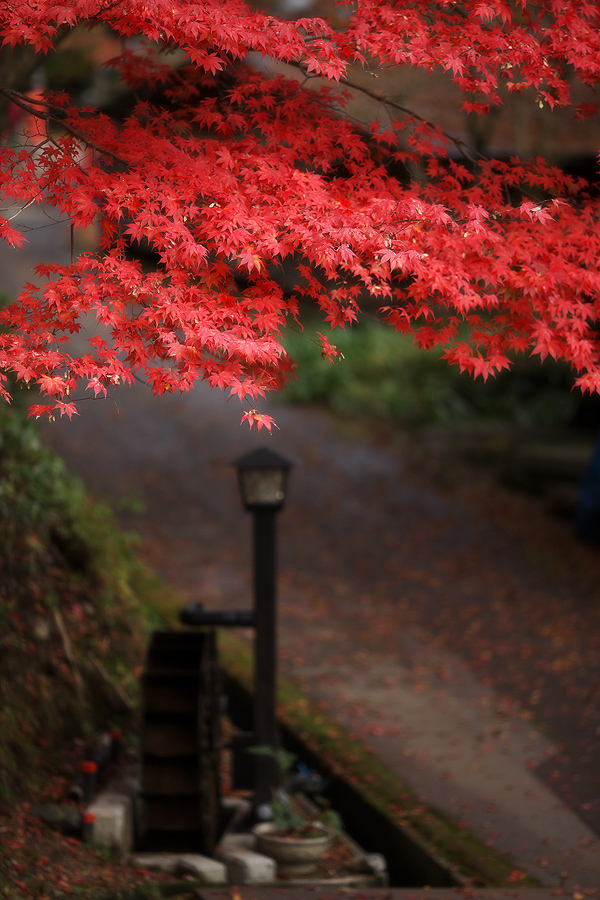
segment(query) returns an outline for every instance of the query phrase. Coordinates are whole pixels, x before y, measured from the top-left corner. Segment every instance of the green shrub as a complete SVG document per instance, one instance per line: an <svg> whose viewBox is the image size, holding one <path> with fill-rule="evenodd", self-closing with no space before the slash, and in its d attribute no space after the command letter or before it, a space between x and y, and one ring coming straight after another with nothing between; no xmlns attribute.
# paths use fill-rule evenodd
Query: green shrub
<svg viewBox="0 0 600 900"><path fill-rule="evenodd" d="M283 339L287 350L297 364L297 379L286 386L285 395L290 402L325 404L342 417L367 415L409 426L466 421L484 418L501 419L527 427L567 423L574 415L578 401L577 394L571 392L572 378L566 365L518 358L510 372L504 372L486 382L472 378L447 364L436 351L426 352L417 347L409 337L403 337L378 321L365 321L344 330L328 331L321 326L308 325L304 332L290 328ZM315 334L320 330L344 355L336 364L323 358Z"/></svg>

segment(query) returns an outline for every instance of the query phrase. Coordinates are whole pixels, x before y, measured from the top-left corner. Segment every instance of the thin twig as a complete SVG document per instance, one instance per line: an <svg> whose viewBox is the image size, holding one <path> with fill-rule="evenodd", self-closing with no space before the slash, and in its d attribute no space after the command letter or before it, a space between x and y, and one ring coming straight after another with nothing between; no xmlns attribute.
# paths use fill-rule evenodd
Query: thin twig
<svg viewBox="0 0 600 900"><path fill-rule="evenodd" d="M57 630L61 638L62 643L65 656L71 668L79 700L82 701L84 693L84 682L76 662L70 637L61 613L58 609L53 609L53 616Z"/></svg>
<svg viewBox="0 0 600 900"><path fill-rule="evenodd" d="M484 155L474 151L465 141L450 134L432 123L426 118L382 94L340 76L339 84L346 86L367 96L379 103L408 115L415 120L434 128L459 150L470 162L475 162L479 159L488 159ZM303 72L307 80L313 80L321 77L308 73L302 63L290 61L286 64Z"/></svg>
<svg viewBox="0 0 600 900"><path fill-rule="evenodd" d="M32 98L20 92L7 88L0 87L0 95L4 95L8 99L29 113L37 118L44 119L48 122L52 121L59 127L91 148L125 166L130 165L127 161L112 151L102 147L92 141L79 129L74 128L64 121L65 113L63 109L49 102L36 98ZM39 110L34 104L44 108Z"/></svg>
<svg viewBox="0 0 600 900"><path fill-rule="evenodd" d="M115 693L127 711L131 713L134 711L134 707L130 700L121 686L111 676L98 658L94 654L89 654L88 657L89 660L105 682Z"/></svg>

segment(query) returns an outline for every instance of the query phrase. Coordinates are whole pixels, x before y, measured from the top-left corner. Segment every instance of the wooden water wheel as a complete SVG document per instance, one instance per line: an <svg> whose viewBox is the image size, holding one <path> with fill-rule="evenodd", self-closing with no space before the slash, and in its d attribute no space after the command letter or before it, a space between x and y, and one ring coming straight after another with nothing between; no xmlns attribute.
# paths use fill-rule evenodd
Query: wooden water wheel
<svg viewBox="0 0 600 900"><path fill-rule="evenodd" d="M215 630L205 629L192 632L185 631L157 632L152 635L143 682L141 742L142 780L139 848L147 850L193 852L211 855L218 839L220 822L219 756L220 752L219 703L220 694Z"/></svg>

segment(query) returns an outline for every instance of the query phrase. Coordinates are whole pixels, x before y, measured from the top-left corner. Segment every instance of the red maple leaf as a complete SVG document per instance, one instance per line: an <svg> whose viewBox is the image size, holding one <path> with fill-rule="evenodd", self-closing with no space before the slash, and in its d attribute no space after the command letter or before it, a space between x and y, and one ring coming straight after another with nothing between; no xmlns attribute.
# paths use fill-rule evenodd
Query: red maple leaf
<svg viewBox="0 0 600 900"><path fill-rule="evenodd" d="M278 427L274 419L267 415L260 413L255 409L251 409L243 414L241 420L243 422L248 422L250 428L255 426L259 432L264 427L270 432L273 427Z"/></svg>

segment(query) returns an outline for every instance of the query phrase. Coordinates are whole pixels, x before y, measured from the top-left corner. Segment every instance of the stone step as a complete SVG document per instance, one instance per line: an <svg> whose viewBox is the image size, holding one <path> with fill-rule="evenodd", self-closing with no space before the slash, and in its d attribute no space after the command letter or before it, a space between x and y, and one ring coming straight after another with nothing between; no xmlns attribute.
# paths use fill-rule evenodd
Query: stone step
<svg viewBox="0 0 600 900"><path fill-rule="evenodd" d="M91 826L90 844L105 848L122 855L131 851L133 844L134 819L132 798L128 795L107 792L97 796L92 804L88 806L85 812L92 815L94 820Z"/></svg>
<svg viewBox="0 0 600 900"><path fill-rule="evenodd" d="M137 852L130 855L129 862L133 866L151 871L163 871L174 875L183 874L191 874L197 879L211 885L227 884L226 868L224 864L216 860L200 854L190 853L161 853Z"/></svg>

